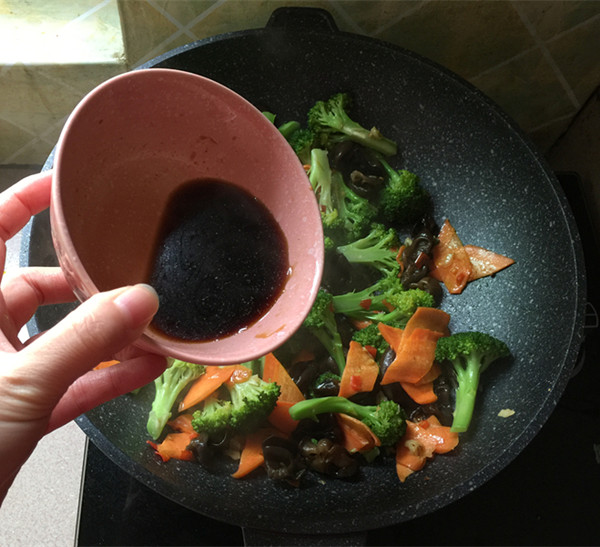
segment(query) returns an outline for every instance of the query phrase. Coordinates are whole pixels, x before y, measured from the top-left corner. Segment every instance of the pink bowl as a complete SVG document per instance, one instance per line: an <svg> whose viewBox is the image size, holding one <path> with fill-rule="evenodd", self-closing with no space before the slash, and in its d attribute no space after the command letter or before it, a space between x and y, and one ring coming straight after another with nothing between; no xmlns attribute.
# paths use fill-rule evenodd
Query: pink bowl
<svg viewBox="0 0 600 547"><path fill-rule="evenodd" d="M141 349L208 365L238 363L262 356L279 346L299 327L310 309L319 287L323 266L323 236L318 206L303 168L285 139L260 111L230 89L198 75L170 69L148 69L129 72L108 80L85 97L70 116L59 139L55 156L51 208L52 235L60 264L79 299L84 300L96 292L147 281L145 277L150 262L162 212L169 196L182 184L193 179L221 179L237 185L254 195L270 210L287 239L290 271L283 291L270 309L254 324L232 335L205 342L193 342L171 339L149 328L137 344Z"/></svg>

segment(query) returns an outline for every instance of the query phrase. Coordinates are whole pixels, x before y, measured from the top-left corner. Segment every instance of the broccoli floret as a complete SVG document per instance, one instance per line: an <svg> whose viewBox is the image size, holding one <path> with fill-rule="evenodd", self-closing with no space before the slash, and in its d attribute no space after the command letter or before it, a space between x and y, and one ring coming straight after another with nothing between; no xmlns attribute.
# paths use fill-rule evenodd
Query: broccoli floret
<svg viewBox="0 0 600 547"><path fill-rule="evenodd" d="M266 382L256 374L242 382L237 382L228 387L229 400L218 396L207 399L203 408L194 412L192 420L192 427L199 433L206 433L211 436L218 436L230 431L237 431L245 433L249 433L265 421L274 408L280 393L280 386L273 382Z"/></svg>
<svg viewBox="0 0 600 547"><path fill-rule="evenodd" d="M397 143L383 136L379 130L375 128L368 130L350 118L348 112L351 103L350 96L346 93L339 93L332 96L326 101L319 101L308 111L308 126L316 135L326 141L347 139L377 151L387 156L391 156L397 154Z"/></svg>
<svg viewBox="0 0 600 547"><path fill-rule="evenodd" d="M392 446L404 435L406 428L406 417L402 408L395 401L384 400L375 406L360 405L345 398L336 396L302 400L289 409L290 416L297 420L308 418L316 419L317 415L325 413L342 413L347 414L360 420L367 425L378 438L383 446Z"/></svg>
<svg viewBox="0 0 600 547"><path fill-rule="evenodd" d="M282 124L278 129L286 139L302 163L306 164L310 163L310 156L315 138L313 131L308 128L302 127L300 123L294 120Z"/></svg>
<svg viewBox="0 0 600 547"><path fill-rule="evenodd" d="M224 400L215 396L207 398L202 409L194 412L192 420L192 426L195 431L205 433L212 437L219 436L230 428L233 407L230 400Z"/></svg>
<svg viewBox="0 0 600 547"><path fill-rule="evenodd" d="M395 270L390 275L384 276L374 283L364 289L333 296L332 300L334 312L345 315L350 318L359 320L370 319L378 312L385 312L389 311L388 297L392 294L399 292L404 292L404 288Z"/></svg>
<svg viewBox="0 0 600 547"><path fill-rule="evenodd" d="M327 151L319 148L314 148L311 150L310 163L310 167L308 175L310 183L317 198L321 213L321 217L324 228L335 228L339 226L340 222L338 218L338 212L334 200L333 183L334 185L333 173L330 167Z"/></svg>
<svg viewBox="0 0 600 547"><path fill-rule="evenodd" d="M147 431L154 440L158 439L164 427L171 416L171 410L178 396L187 385L205 372L205 366L186 362L176 359L172 359L170 364L160 376L154 380L155 390L155 395L148 418L147 425Z"/></svg>
<svg viewBox="0 0 600 547"><path fill-rule="evenodd" d="M232 405L231 420L231 427L235 430L251 431L263 423L268 416L273 411L280 393L280 388L278 384L274 382L268 382L264 380L257 375L252 375L247 381L233 383L229 391Z"/></svg>
<svg viewBox="0 0 600 547"><path fill-rule="evenodd" d="M363 236L367 233L377 213L377 209L365 198L360 197L345 184L340 173L331 169L327 151L320 148L312 148L311 153L309 179L316 196L321 212L321 217L326 234L333 239L353 240Z"/></svg>
<svg viewBox="0 0 600 547"><path fill-rule="evenodd" d="M338 330L333 308L333 296L322 288L318 292L314 303L308 315L304 321L303 326L316 337L327 350L338 366L340 374L343 372L345 365L345 357L343 349L341 337Z"/></svg>
<svg viewBox="0 0 600 547"><path fill-rule="evenodd" d="M422 289L415 288L399 292L389 292L386 296L386 302L394 308L391 311L382 313L375 313L368 315L370 320L401 328L405 326L407 322L419 307L435 307L435 300L432 294Z"/></svg>
<svg viewBox="0 0 600 547"><path fill-rule="evenodd" d="M448 361L452 365L456 375L457 383L455 408L451 427L451 431L466 432L471 421L481 373L495 360L510 356L510 351L505 343L488 334L474 331L455 333L448 337L443 337L438 341L436 349L436 360L440 362Z"/></svg>
<svg viewBox="0 0 600 547"><path fill-rule="evenodd" d="M391 224L406 225L414 222L424 215L431 205L431 197L428 191L420 185L420 180L417 175L406 170L394 170L384 159L379 158L388 175L388 179L380 193L378 208L382 219L387 223Z"/></svg>
<svg viewBox="0 0 600 547"><path fill-rule="evenodd" d="M389 345L383 337L376 323L371 323L366 327L356 331L355 332L352 337L353 340L366 347L369 346L375 348L377 351L377 357L381 356L389 347Z"/></svg>
<svg viewBox="0 0 600 547"><path fill-rule="evenodd" d="M277 128L283 136L288 140L292 134L301 128L301 124L297 121L293 120L284 123Z"/></svg>
<svg viewBox="0 0 600 547"><path fill-rule="evenodd" d="M370 232L364 237L347 244L338 247L337 251L345 257L350 263L357 264L366 264L378 270L384 275L388 275L394 272L398 267L397 257L399 244L399 240L397 232L391 228L387 228L380 223L376 223L371 226Z"/></svg>
<svg viewBox="0 0 600 547"><path fill-rule="evenodd" d="M368 232L377 214L377 209L369 200L358 195L345 184L339 172L334 172L333 196L334 204L338 213L338 226L344 230L345 234L345 239L352 241L365 236Z"/></svg>

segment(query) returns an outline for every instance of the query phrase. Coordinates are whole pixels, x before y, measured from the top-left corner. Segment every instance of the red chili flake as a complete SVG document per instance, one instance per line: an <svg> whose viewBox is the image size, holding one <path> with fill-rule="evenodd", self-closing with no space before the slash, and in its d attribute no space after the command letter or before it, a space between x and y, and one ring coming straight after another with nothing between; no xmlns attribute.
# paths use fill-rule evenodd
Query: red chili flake
<svg viewBox="0 0 600 547"><path fill-rule="evenodd" d="M365 299L360 302L360 305L363 309L368 310L370 309L372 303L372 299Z"/></svg>
<svg viewBox="0 0 600 547"><path fill-rule="evenodd" d="M350 385L353 390L358 392L361 390L362 386L362 379L360 376L356 375L351 375L350 380Z"/></svg>
<svg viewBox="0 0 600 547"><path fill-rule="evenodd" d="M377 354L377 349L374 347L370 345L366 345L368 346L364 346L364 347L369 353L373 358L375 358Z"/></svg>

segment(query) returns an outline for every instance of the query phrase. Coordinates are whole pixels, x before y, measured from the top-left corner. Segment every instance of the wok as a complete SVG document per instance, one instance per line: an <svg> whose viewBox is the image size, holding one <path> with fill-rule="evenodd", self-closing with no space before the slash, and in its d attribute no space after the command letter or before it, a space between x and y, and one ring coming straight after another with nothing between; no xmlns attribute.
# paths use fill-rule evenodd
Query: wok
<svg viewBox="0 0 600 547"><path fill-rule="evenodd" d="M401 485L390 461L364 468L356 481L321 480L311 475L299 489L288 488L261 477L233 480L226 465L209 471L193 463L172 461L160 465L146 444L145 422L154 391L150 385L135 396L124 396L80 417L77 422L93 442L114 462L155 491L196 512L246 528L295 534L323 534L355 532L399 523L433 511L469 493L510 463L537 433L557 403L574 364L582 340L585 293L583 259L578 232L561 188L540 155L517 127L490 99L454 74L409 51L375 40L339 31L327 11L298 8L276 10L265 28L220 35L183 46L148 63L145 67L168 67L199 73L228 86L261 109L276 112L279 122L302 118L313 103L338 91L350 91L356 100L352 117L377 126L400 143L401 166L418 173L436 201L436 220L451 219L463 241L496 250L514 258L517 263L495 277L471 283L461 296L446 296L441 306L452 315L451 330L481 329L505 340L515 356L509 364L490 369L482 379L485 389L477 404L476 419L455 453L441 456ZM33 219L25 229L21 261L23 265L56 264L46 212ZM70 309L69 305L42 308L28 325L31 335L50 327ZM497 413L504 408L515 410L513 417L501 419Z"/></svg>

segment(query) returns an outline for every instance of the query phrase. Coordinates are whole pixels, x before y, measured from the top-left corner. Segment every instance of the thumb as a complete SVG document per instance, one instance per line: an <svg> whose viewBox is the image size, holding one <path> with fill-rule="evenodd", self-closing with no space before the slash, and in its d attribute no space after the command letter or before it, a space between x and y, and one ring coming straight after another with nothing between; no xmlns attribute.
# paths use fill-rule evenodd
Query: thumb
<svg viewBox="0 0 600 547"><path fill-rule="evenodd" d="M49 407L53 407L70 385L79 377L100 362L108 359L137 339L150 322L158 309L158 296L152 287L142 284L132 286L97 294L83 303L60 322L26 347L20 353L20 373L26 375L31 389L37 385L42 400L48 398Z"/></svg>

